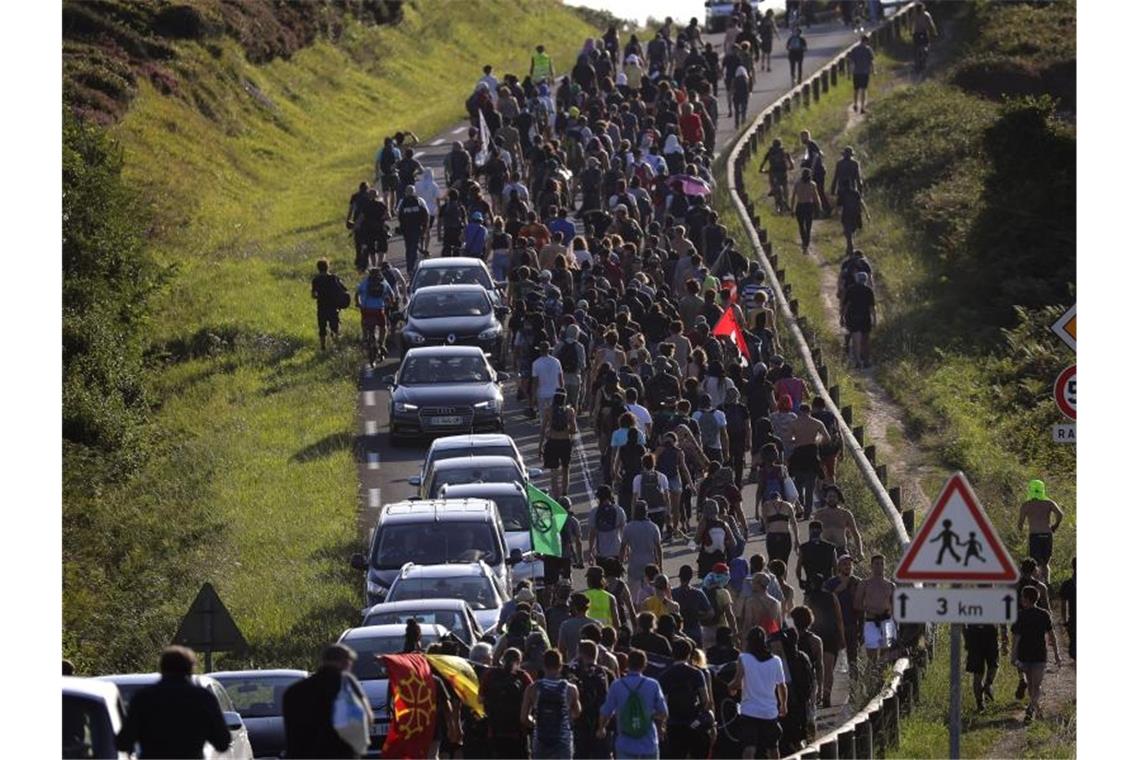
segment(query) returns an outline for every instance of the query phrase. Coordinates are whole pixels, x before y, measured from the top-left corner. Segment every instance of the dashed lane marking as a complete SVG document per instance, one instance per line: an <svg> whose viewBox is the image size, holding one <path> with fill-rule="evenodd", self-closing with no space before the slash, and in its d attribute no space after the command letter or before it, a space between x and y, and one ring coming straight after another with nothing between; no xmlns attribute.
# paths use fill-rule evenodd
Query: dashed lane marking
<svg viewBox="0 0 1140 760"><path fill-rule="evenodd" d="M378 422L373 419L369 419L364 422L365 434L369 436L374 436L378 434Z"/></svg>
<svg viewBox="0 0 1140 760"><path fill-rule="evenodd" d="M465 126L459 126L451 131L451 134L456 135L465 134L467 127Z"/></svg>
<svg viewBox="0 0 1140 760"><path fill-rule="evenodd" d="M443 144L446 142L445 138L439 138L432 141L430 143L431 146L438 146Z"/></svg>
<svg viewBox="0 0 1140 760"><path fill-rule="evenodd" d="M413 154L413 158L416 159L424 155L425 152L421 150L422 151L417 151Z"/></svg>
<svg viewBox="0 0 1140 760"><path fill-rule="evenodd" d="M370 407L375 406L376 402L376 392L371 390L363 392L362 396L364 405Z"/></svg>
<svg viewBox="0 0 1140 760"><path fill-rule="evenodd" d="M368 504L370 508L379 508L381 505L381 497L380 488L370 488L368 495Z"/></svg>
<svg viewBox="0 0 1140 760"><path fill-rule="evenodd" d="M366 456L367 461L366 465L368 470L379 470L381 466L380 461L380 456L378 452L368 452Z"/></svg>

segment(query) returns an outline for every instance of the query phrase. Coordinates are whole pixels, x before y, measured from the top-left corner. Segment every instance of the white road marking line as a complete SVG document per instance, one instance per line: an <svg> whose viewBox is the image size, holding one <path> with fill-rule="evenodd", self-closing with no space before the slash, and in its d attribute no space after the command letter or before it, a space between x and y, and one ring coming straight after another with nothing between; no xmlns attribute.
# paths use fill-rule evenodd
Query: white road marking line
<svg viewBox="0 0 1140 760"><path fill-rule="evenodd" d="M413 158L416 159L424 155L424 151L420 150L422 151L417 151L413 154Z"/></svg>
<svg viewBox="0 0 1140 760"><path fill-rule="evenodd" d="M377 508L381 506L381 497L380 488L370 488L368 495L368 504L370 508Z"/></svg>
<svg viewBox="0 0 1140 760"><path fill-rule="evenodd" d="M374 369L371 367L364 367L364 378L371 378L374 373Z"/></svg>
<svg viewBox="0 0 1140 760"><path fill-rule="evenodd" d="M430 143L431 146L436 146L444 144L447 140L444 138L438 138Z"/></svg>
<svg viewBox="0 0 1140 760"><path fill-rule="evenodd" d="M369 436L373 436L377 435L378 431L378 422L373 419L365 420L365 434Z"/></svg>
<svg viewBox="0 0 1140 760"><path fill-rule="evenodd" d="M380 456L378 452L368 452L366 456L367 462L367 470L380 470Z"/></svg>
<svg viewBox="0 0 1140 760"><path fill-rule="evenodd" d="M462 126L452 129L451 134L457 135L464 134L467 128L466 126Z"/></svg>
<svg viewBox="0 0 1140 760"><path fill-rule="evenodd" d="M363 402L365 406L374 406L376 402L376 391L366 391L362 393Z"/></svg>

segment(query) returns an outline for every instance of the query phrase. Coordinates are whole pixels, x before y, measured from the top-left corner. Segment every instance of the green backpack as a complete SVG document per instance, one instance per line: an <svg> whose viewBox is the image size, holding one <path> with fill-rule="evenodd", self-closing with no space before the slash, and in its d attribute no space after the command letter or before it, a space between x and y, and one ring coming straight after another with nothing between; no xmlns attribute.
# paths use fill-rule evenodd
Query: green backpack
<svg viewBox="0 0 1140 760"><path fill-rule="evenodd" d="M651 722L643 701L639 694L640 686L644 683L644 679L638 683L637 687L631 688L626 684L629 695L618 714L620 733L625 736L636 739L646 736L650 730Z"/></svg>

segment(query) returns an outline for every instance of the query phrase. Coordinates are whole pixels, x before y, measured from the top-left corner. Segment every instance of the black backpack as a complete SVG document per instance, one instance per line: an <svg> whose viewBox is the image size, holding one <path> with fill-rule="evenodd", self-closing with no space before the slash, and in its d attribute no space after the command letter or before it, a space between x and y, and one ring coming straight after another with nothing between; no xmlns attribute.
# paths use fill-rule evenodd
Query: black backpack
<svg viewBox="0 0 1140 760"><path fill-rule="evenodd" d="M616 505L607 502L599 505L595 520L595 524L597 532L607 532L615 530L618 522L617 509Z"/></svg>
<svg viewBox="0 0 1140 760"><path fill-rule="evenodd" d="M372 298L379 298L385 296L385 290L386 280L382 276L369 276L366 288L367 295Z"/></svg>
<svg viewBox="0 0 1140 760"><path fill-rule="evenodd" d="M643 471L641 475L640 491L638 497L646 501L650 512L662 508L665 504L665 499L660 487L660 483L657 477L658 471L647 472Z"/></svg>
<svg viewBox="0 0 1140 760"><path fill-rule="evenodd" d="M632 478L634 474L640 471L642 458L646 452L645 446L640 441L640 437L635 428L629 428L626 443L620 448L620 457L623 469L627 477Z"/></svg>
<svg viewBox="0 0 1140 760"><path fill-rule="evenodd" d="M578 358L577 343L566 343L564 340L556 357L560 362L565 373L577 372L580 370Z"/></svg>
<svg viewBox="0 0 1140 760"><path fill-rule="evenodd" d="M487 710L490 726L497 734L510 735L516 734L520 731L519 718L523 699L524 689L518 676L497 667L487 679L485 703L489 709Z"/></svg>
<svg viewBox="0 0 1140 760"><path fill-rule="evenodd" d="M579 663L575 667L568 669L571 682L577 686L581 705L581 714L578 720L584 728L588 728L591 732L595 730L599 721L600 710L605 700L609 685L606 673L600 666L593 664L586 666Z"/></svg>
<svg viewBox="0 0 1140 760"><path fill-rule="evenodd" d="M351 295L344 283L338 276L333 275L334 285L335 306L337 310L341 310L349 308L352 302Z"/></svg>
<svg viewBox="0 0 1140 760"><path fill-rule="evenodd" d="M557 432L563 432L567 430L569 425L569 408L564 405L551 408L551 430Z"/></svg>

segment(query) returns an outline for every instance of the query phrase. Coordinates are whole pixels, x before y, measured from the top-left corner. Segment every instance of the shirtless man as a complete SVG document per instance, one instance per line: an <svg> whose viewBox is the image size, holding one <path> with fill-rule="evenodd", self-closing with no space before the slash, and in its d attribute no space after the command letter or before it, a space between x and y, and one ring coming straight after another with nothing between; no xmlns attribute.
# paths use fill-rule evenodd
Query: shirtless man
<svg viewBox="0 0 1140 760"><path fill-rule="evenodd" d="M823 423L811 416L809 407L803 403L790 426L790 436L794 443L788 462L788 470L795 483L804 508L805 518L810 519L814 502L815 487L820 471L820 454L819 447L830 442L831 438Z"/></svg>
<svg viewBox="0 0 1140 760"><path fill-rule="evenodd" d="M856 591L855 604L855 612L864 618L863 631L864 644L871 664L877 662L879 651L889 649L895 639L895 624L893 620L893 593L896 585L885 577L885 558L880 553L871 557L871 576L860 584Z"/></svg>
<svg viewBox="0 0 1140 760"><path fill-rule="evenodd" d="M844 506L843 494L837 486L831 485L824 490L825 504L815 513L815 517L823 526L823 539L835 545L840 556L848 553L848 535L854 538L855 551L851 556L857 561L863 560L863 541L857 527L853 513Z"/></svg>
<svg viewBox="0 0 1140 760"><path fill-rule="evenodd" d="M766 548L769 560L779 559L787 563L793 548L798 552L800 543L794 505L784 500L777 491L771 490L764 498L761 511L762 528L766 534Z"/></svg>
<svg viewBox="0 0 1140 760"><path fill-rule="evenodd" d="M765 572L753 573L751 580L751 594L741 602L738 618L738 631L747 632L754 626L758 626L767 634L778 632L782 625L783 618L781 602L769 594L768 587L769 577Z"/></svg>
<svg viewBox="0 0 1140 760"><path fill-rule="evenodd" d="M854 601L863 579L853 573L854 562L852 557L844 552L837 561L837 573L825 582L823 588L834 593L839 601L844 623L846 655L851 679L858 680L858 651L862 629L862 618L856 610Z"/></svg>
<svg viewBox="0 0 1140 760"><path fill-rule="evenodd" d="M1025 522L1029 522L1028 555L1037 561L1041 578L1048 585L1050 578L1050 561L1053 548L1053 535L1062 522L1064 514L1055 502L1046 497L1045 484L1040 480L1031 480L1028 485L1028 499L1021 505L1018 526L1019 533L1023 531Z"/></svg>

